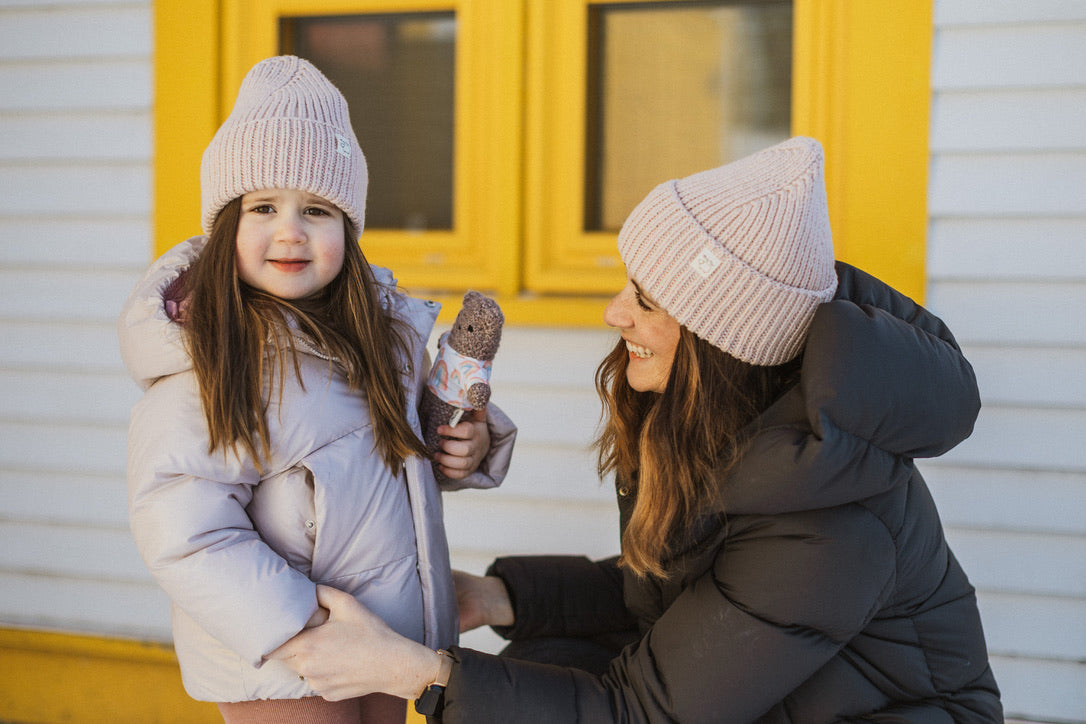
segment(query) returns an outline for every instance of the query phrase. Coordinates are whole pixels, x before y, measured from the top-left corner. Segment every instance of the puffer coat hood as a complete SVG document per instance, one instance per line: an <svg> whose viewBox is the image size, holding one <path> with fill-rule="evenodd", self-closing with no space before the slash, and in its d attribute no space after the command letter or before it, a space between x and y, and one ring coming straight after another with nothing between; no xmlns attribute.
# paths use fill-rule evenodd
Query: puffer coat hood
<svg viewBox="0 0 1086 724"><path fill-rule="evenodd" d="M260 471L245 453L208 452L208 434L197 384L179 327L166 312L164 294L201 251L207 237L195 237L174 248L152 265L123 308L118 326L123 359L131 375L146 392L131 413L128 456L129 513L132 532L147 567L171 600L174 640L187 693L199 700L224 701L311 696L314 692L284 665L263 658L302 629L316 609L315 587L318 582L350 592L401 633L434 648L457 641L457 616L439 490L428 459L408 458L402 470L389 470L373 451L375 441L365 394L350 389L335 365L299 341L301 385L292 373L285 375L282 396L270 399L267 414L272 453ZM409 424L421 435L416 405L427 374L425 346L439 307L398 294L388 271L374 268L383 305L408 325L408 354L401 361ZM497 485L505 475L516 429L495 405L487 408L493 448L482 466L466 483L476 488Z"/></svg>

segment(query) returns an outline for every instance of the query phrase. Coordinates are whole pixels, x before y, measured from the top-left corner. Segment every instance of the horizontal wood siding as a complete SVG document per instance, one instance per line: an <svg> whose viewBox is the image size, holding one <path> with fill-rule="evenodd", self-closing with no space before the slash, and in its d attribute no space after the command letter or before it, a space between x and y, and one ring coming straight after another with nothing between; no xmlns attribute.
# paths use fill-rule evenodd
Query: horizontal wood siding
<svg viewBox="0 0 1086 724"><path fill-rule="evenodd" d="M1086 443L1086 234L1086 46L1086 4L1072 0L1025 3L990 3L977 0L938 0L935 7L927 304L949 323L975 367L985 404L973 436L950 454L921 466L930 482L955 551L976 586L992 659L1008 716L1053 721L1086 721Z"/></svg>
<svg viewBox="0 0 1086 724"><path fill-rule="evenodd" d="M169 606L140 563L127 529L124 476L126 417L139 392L124 372L117 349L115 322L121 304L149 259L151 139L151 2L14 2L0 1L0 289L0 444L0 623L167 639Z"/></svg>

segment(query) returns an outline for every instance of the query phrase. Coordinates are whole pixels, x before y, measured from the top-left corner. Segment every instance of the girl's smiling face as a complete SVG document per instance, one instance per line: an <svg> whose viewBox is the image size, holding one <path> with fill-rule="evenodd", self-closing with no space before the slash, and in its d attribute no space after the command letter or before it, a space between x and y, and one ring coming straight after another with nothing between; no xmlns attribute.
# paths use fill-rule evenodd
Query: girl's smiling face
<svg viewBox="0 0 1086 724"><path fill-rule="evenodd" d="M637 391L662 393L666 387L680 336L681 327L678 321L646 295L634 280L628 279L626 286L611 299L604 313L605 323L620 330L628 351L629 359L626 373L628 384Z"/></svg>
<svg viewBox="0 0 1086 724"><path fill-rule="evenodd" d="M251 286L286 300L302 299L316 294L338 275L343 266L345 242L344 215L339 208L327 200L308 192L290 189L267 189L247 193L241 197L240 217L236 239L236 260L239 277Z"/></svg>

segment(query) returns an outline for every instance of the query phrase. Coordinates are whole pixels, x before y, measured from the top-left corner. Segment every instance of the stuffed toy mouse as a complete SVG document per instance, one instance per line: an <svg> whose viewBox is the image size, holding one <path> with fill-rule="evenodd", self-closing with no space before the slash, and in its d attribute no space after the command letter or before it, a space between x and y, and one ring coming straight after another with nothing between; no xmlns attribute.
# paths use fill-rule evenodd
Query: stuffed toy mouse
<svg viewBox="0 0 1086 724"><path fill-rule="evenodd" d="M421 404L421 415L424 441L431 452L436 452L441 439L436 429L442 424L457 425L465 412L484 408L490 399L490 377L492 361L499 347L504 317L496 301L478 292L470 291L464 295L462 306L451 329L442 335ZM434 470L439 482L446 479L435 464Z"/></svg>

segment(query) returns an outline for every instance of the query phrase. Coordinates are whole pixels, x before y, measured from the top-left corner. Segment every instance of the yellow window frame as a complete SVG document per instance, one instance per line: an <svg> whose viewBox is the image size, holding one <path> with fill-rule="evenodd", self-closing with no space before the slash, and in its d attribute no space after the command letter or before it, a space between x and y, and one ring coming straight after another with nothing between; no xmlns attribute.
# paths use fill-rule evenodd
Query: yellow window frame
<svg viewBox="0 0 1086 724"><path fill-rule="evenodd" d="M362 244L373 261L389 264L408 288L483 288L495 293L512 323L598 326L607 291L620 287L624 276L615 248L615 233L583 231L585 89L587 10L596 0L160 0L155 3L155 106L154 227L156 253L194 232L199 208L198 166L201 153L230 108L242 75L255 62L278 51L278 17L285 15L454 10L458 17L454 229L448 232L365 231ZM880 276L920 301L924 293L932 0L905 0L895 3L847 3L836 0L795 0L792 131L821 139L827 154L826 177L837 256ZM458 309L458 294L444 295L448 315Z"/></svg>

